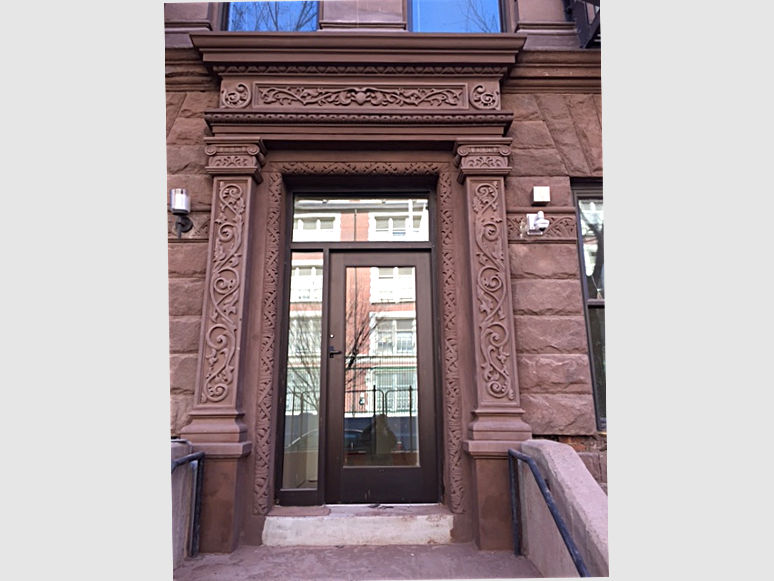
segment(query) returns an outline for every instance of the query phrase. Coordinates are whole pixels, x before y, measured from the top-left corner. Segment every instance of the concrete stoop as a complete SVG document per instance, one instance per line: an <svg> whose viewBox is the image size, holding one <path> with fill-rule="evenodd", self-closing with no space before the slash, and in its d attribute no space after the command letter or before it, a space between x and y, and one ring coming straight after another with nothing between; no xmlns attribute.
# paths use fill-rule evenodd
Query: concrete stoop
<svg viewBox="0 0 774 581"><path fill-rule="evenodd" d="M452 542L451 535L453 516L445 506L437 504L379 504L375 505L333 505L318 507L274 507L267 516L262 539L264 546L371 546L448 544Z"/></svg>

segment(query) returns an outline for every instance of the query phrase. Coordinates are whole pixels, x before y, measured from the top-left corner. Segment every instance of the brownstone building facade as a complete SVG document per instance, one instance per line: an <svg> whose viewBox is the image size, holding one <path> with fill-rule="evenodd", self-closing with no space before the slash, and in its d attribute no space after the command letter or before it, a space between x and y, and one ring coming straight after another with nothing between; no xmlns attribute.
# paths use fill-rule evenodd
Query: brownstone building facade
<svg viewBox="0 0 774 581"><path fill-rule="evenodd" d="M601 103L598 3L533 0L467 3L496 16L497 29L433 31L433 11L420 12L422 0L299 2L287 22L259 15L247 31L244 8L220 4L170 4L165 7L168 188L185 188L190 196L192 228L178 237L171 214L169 234L171 433L206 453L201 542L202 551L231 551L240 543L259 544L264 521L273 505L343 502L434 502L454 513L456 540L475 540L482 549L510 547L506 452L528 438L550 438L570 443L605 487L604 337ZM298 357L309 352L294 339L294 323L302 310L312 316L314 393L298 397ZM357 280L370 289L359 347L353 343L345 307L364 290L348 291ZM375 454L376 437L362 434L377 416L386 416L396 437L386 454ZM348 469L365 460L385 486L358 488L370 472L348 479ZM345 374L378 352L386 359L367 365L347 392ZM360 228L345 226L353 215L361 216Z"/></svg>

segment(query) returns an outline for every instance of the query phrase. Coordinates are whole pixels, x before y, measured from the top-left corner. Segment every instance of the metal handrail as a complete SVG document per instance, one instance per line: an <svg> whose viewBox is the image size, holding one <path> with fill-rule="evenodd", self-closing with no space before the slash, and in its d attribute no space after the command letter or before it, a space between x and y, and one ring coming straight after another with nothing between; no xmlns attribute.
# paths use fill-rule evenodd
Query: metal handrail
<svg viewBox="0 0 774 581"><path fill-rule="evenodd" d="M521 537L519 533L520 513L520 507L518 502L519 486L516 466L519 460L526 462L532 473L568 551L581 578L591 576L575 544L567 527L558 510L552 495L534 460L527 455L512 449L508 449L512 519L514 544L514 554L521 555Z"/></svg>
<svg viewBox="0 0 774 581"><path fill-rule="evenodd" d="M199 451L171 460L171 472L174 472L176 468L186 463L190 463L194 471L194 490L192 496L192 513L191 534L189 552L192 557L198 555L199 549L200 519L202 482L203 482L204 458L205 455L203 451Z"/></svg>

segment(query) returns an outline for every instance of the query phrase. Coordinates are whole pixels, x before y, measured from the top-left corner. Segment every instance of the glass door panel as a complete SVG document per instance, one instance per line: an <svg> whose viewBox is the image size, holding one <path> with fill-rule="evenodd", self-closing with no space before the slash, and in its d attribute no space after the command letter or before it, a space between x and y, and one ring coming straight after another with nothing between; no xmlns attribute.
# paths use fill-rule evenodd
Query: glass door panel
<svg viewBox="0 0 774 581"><path fill-rule="evenodd" d="M346 267L345 273L346 305L344 371L345 390L343 452L344 466L388 466L393 465L418 466L418 410L416 338L415 267Z"/></svg>

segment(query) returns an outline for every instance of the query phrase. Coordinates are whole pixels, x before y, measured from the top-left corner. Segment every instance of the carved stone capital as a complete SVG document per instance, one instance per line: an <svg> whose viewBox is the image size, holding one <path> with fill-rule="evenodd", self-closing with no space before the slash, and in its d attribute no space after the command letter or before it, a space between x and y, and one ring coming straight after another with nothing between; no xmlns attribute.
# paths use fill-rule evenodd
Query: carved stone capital
<svg viewBox="0 0 774 581"><path fill-rule="evenodd" d="M458 179L459 183L464 183L466 176L504 176L510 173L511 167L509 158L511 153L510 138L503 139L477 140L460 140L456 141L455 164L459 169Z"/></svg>
<svg viewBox="0 0 774 581"><path fill-rule="evenodd" d="M259 184L262 179L260 173L265 161L265 147L261 140L249 143L237 142L212 141L205 146L205 152L208 156L206 171L213 175L225 176L234 175L244 175L253 177Z"/></svg>

